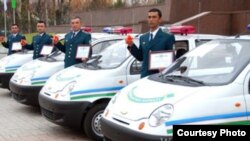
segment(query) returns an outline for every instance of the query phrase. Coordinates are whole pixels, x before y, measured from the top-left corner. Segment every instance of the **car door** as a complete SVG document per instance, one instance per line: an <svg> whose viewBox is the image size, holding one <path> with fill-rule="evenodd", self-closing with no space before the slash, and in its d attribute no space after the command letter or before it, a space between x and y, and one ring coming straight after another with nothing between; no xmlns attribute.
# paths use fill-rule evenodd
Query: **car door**
<svg viewBox="0 0 250 141"><path fill-rule="evenodd" d="M250 122L250 66L249 64L247 68L249 68L248 71L248 72L245 78L244 85L244 94L246 105L247 110L248 122Z"/></svg>

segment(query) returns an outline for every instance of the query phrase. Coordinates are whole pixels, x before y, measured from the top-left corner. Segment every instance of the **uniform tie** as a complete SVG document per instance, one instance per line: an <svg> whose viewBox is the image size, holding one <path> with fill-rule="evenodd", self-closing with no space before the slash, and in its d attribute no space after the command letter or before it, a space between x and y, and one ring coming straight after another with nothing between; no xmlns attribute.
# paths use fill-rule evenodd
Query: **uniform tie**
<svg viewBox="0 0 250 141"><path fill-rule="evenodd" d="M76 32L73 32L72 36L70 37L72 38L76 36Z"/></svg>
<svg viewBox="0 0 250 141"><path fill-rule="evenodd" d="M150 33L150 37L149 41L152 41L153 39L153 35L154 34Z"/></svg>

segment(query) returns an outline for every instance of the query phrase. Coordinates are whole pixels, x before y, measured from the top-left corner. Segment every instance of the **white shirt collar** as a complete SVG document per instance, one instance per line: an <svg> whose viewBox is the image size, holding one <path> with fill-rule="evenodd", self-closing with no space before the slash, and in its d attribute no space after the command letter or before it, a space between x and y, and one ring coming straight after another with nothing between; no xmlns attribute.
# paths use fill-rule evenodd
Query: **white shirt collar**
<svg viewBox="0 0 250 141"><path fill-rule="evenodd" d="M74 32L76 36L80 30L77 31L73 31L73 34Z"/></svg>
<svg viewBox="0 0 250 141"><path fill-rule="evenodd" d="M151 32L150 30L150 34L153 34L153 40L155 36L156 35L160 28L158 27L155 31Z"/></svg>
<svg viewBox="0 0 250 141"><path fill-rule="evenodd" d="M11 35L14 37L16 37L18 33L14 34Z"/></svg>
<svg viewBox="0 0 250 141"><path fill-rule="evenodd" d="M45 34L43 33L39 33L40 36L43 36Z"/></svg>

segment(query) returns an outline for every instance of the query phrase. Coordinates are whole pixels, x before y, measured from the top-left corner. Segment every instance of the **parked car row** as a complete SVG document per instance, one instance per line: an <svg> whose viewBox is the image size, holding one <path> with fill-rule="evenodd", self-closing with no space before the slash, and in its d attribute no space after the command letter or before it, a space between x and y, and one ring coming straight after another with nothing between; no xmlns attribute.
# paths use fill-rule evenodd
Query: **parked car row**
<svg viewBox="0 0 250 141"><path fill-rule="evenodd" d="M12 75L9 84L5 84L5 88L9 88L16 100L24 104L36 106L40 106L42 114L45 118L54 123L64 126L68 126L77 129L82 129L88 137L94 140L111 140L115 141L136 140L160 140L160 138L172 136L172 127L176 124L186 124L185 120L214 116L221 112L222 115L246 111L250 104L243 101L245 97L244 93L248 92L249 88L240 93L238 86L249 87L248 82L243 81L244 75L249 75L247 72L249 58L246 54L247 50L246 44L250 43L250 40L238 39L225 39L225 36L204 34L199 34L175 35L176 41L174 49L175 57L175 62L159 74L152 75L140 80L140 74L141 62L137 61L129 52L124 40L125 36L105 34L93 34L92 37L96 39L91 42L94 54L87 62L78 64L65 69L63 69L63 65L64 53L57 51L46 57L39 58L34 60L30 59L29 63L10 64L6 58L20 54L14 54L0 60L0 75L8 71L12 70ZM213 109L206 109L211 101L213 103L223 102L224 98L228 106L237 102L241 104L240 108L236 107L233 111L229 108L226 110L222 108L217 113L213 113ZM139 35L134 35L134 42L138 47L139 43ZM219 123L220 119L214 119L206 123ZM228 100L229 95L239 98L232 100ZM207 112L202 113L202 108L205 108ZM237 96L235 93L229 93L238 90ZM97 36L106 36L97 39ZM244 71L245 72L242 76L238 76ZM25 52L23 56L30 55ZM246 114L245 120L250 116ZM222 100L214 99L218 97ZM242 110L237 112L237 108ZM223 93L225 89L229 90ZM203 120L197 123L203 123ZM7 81L3 80L2 84Z"/></svg>

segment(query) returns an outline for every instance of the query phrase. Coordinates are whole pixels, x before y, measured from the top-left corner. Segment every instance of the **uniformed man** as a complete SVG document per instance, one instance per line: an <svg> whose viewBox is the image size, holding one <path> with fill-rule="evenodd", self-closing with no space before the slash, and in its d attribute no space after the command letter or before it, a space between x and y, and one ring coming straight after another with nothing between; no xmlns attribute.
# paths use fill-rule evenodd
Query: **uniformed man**
<svg viewBox="0 0 250 141"><path fill-rule="evenodd" d="M64 45L60 42L57 40L53 40L55 47L56 47L60 50L65 53L65 58L64 60L65 64L65 68L66 68L75 64L82 62L82 60L84 60L87 58L77 59L76 60L77 47L80 45L89 45L90 43L91 38L90 34L86 33L81 30L81 19L78 17L74 17L76 18L71 19L71 27L72 31L66 34L65 37L64 41Z"/></svg>
<svg viewBox="0 0 250 141"><path fill-rule="evenodd" d="M12 51L12 46L13 42L21 42L21 40L25 39L25 35L24 37L23 35L19 33L19 26L16 24L12 24L11 27L11 34L8 36L7 41L6 43L3 35L2 37L1 35L0 39L0 43L2 43L2 45L6 48L8 48L8 55L12 54L13 53L18 52L13 50Z"/></svg>
<svg viewBox="0 0 250 141"><path fill-rule="evenodd" d="M175 39L174 35L163 32L159 26L161 22L162 13L159 9L153 8L148 11L148 15L147 19L150 30L150 31L142 35L139 39L140 43L139 47L136 46L131 39L126 38L126 42L128 46L128 49L130 52L137 60L142 61L141 78L145 77L152 74L157 73L160 71L158 70L150 70L149 67L149 56L151 51L157 51L172 50L173 48L173 44L175 43Z"/></svg>
<svg viewBox="0 0 250 141"><path fill-rule="evenodd" d="M30 50L34 50L33 55L33 59L35 59L43 56L40 53L44 45L51 45L52 43L51 35L50 35L45 32L46 27L46 23L43 21L38 21L37 24L37 28L36 26L38 34L34 36L33 35L32 42L31 44L27 44L26 42L21 42L23 47Z"/></svg>

